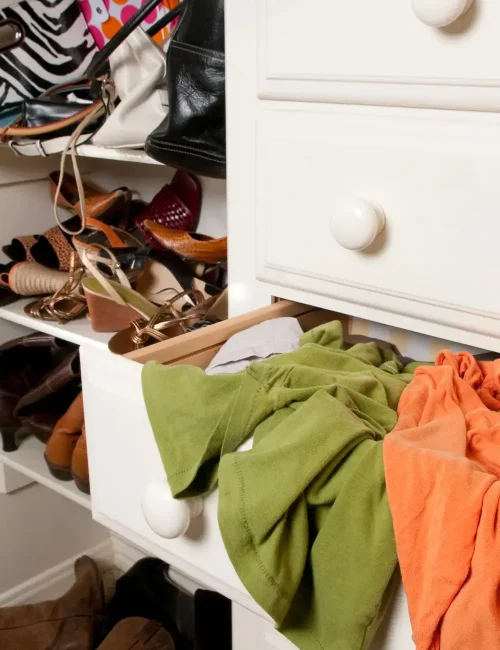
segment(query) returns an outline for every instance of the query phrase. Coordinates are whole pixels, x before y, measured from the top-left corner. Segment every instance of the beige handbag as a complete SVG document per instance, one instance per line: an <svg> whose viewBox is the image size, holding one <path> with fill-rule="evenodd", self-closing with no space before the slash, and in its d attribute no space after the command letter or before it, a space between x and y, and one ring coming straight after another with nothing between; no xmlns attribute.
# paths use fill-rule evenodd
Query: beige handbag
<svg viewBox="0 0 500 650"><path fill-rule="evenodd" d="M147 136L165 118L168 108L168 97L166 89L166 59L164 51L153 39L139 27L129 35L126 39L110 56L111 77L120 101L114 108L103 125L92 139L94 145L111 148L143 148Z"/></svg>

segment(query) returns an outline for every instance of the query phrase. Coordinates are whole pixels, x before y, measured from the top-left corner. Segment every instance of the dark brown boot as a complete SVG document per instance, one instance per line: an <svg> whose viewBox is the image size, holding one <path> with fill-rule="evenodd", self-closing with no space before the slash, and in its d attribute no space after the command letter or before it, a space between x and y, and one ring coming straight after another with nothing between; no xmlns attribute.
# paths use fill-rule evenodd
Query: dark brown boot
<svg viewBox="0 0 500 650"><path fill-rule="evenodd" d="M28 605L0 608L0 648L7 650L92 650L96 643L95 634L96 622L104 607L104 597L101 577L95 562L84 555L75 562L75 570L76 582L66 594L57 600Z"/></svg>
<svg viewBox="0 0 500 650"><path fill-rule="evenodd" d="M98 650L175 650L175 646L171 636L158 622L139 617L132 617L120 621L112 630L98 648Z"/></svg>

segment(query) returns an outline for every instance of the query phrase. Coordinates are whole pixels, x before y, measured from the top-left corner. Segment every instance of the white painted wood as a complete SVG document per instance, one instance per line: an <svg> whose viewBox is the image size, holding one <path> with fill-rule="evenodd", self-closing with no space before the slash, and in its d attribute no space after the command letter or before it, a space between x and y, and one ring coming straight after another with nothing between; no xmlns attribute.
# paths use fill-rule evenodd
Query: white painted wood
<svg viewBox="0 0 500 650"><path fill-rule="evenodd" d="M0 494L9 494L16 491L33 483L33 479L20 472L9 467L0 462Z"/></svg>
<svg viewBox="0 0 500 650"><path fill-rule="evenodd" d="M273 624L237 603L233 603L232 611L233 629L233 647L239 650L293 650L297 647L274 628ZM415 645L411 638L411 629L406 598L401 585L399 585L392 605L369 650L415 650Z"/></svg>
<svg viewBox="0 0 500 650"><path fill-rule="evenodd" d="M96 561L101 569L105 570L114 565L114 551L112 541L109 539L101 543L83 551L68 559L63 561L25 581L0 595L0 607L12 606L39 602L57 598L64 594L75 582L74 570L74 562L83 555L87 555Z"/></svg>
<svg viewBox="0 0 500 650"><path fill-rule="evenodd" d="M256 204L255 208L257 277L266 282L304 291L311 301L316 294L344 301L343 312L376 320L375 310L384 311L388 323L401 315L411 320L410 328L439 337L438 325L462 330L461 341L474 345L484 345L473 337L493 339L492 349L500 349L500 304L486 283L479 281L469 262L479 254L495 274L499 228L495 207L500 203L500 187L497 182L495 159L500 149L499 116L445 112L314 105L272 103L263 103L258 112ZM351 251L338 244L330 231L331 216L339 199L346 193L380 205L386 216L386 228L366 251ZM355 308L363 307L369 315L361 314Z"/></svg>
<svg viewBox="0 0 500 650"><path fill-rule="evenodd" d="M109 539L109 535L106 529L93 522L89 511L72 502L63 496L41 485L34 484L7 495L0 493L0 515L1 529L0 554L0 597L3 605L3 595L62 562L82 554Z"/></svg>
<svg viewBox="0 0 500 650"><path fill-rule="evenodd" d="M0 318L38 331L44 332L79 345L91 345L96 347L107 353L107 344L112 335L107 333L102 333L94 332L88 319L84 317L63 325L54 322L35 319L25 314L24 309L25 305L32 301L32 299L23 299L6 306L0 307Z"/></svg>
<svg viewBox="0 0 500 650"><path fill-rule="evenodd" d="M500 6L496 0L484 0L474 3L471 9L451 25L440 29L426 25L414 13L410 0L386 0L383 4L367 0L352 0L346 3L316 0L313 6L304 7L300 0L258 0L258 41L252 44L252 52L257 54L259 63L258 90L260 98L362 104L497 111L500 97L500 76L495 62L500 48L495 29L500 19ZM434 22L446 22L446 17L451 20L457 12L446 11L440 16L434 15ZM451 2L463 4L463 0L435 0L432 4L437 7ZM239 23L231 22L226 32L239 28ZM255 24L255 14L249 18Z"/></svg>
<svg viewBox="0 0 500 650"><path fill-rule="evenodd" d="M55 478L50 474L43 455L44 451L45 445L35 438L31 437L22 442L18 450L14 452L6 452L0 451L0 462L33 480L45 486L84 507L90 510L90 497L79 490L73 481L61 481Z"/></svg>
<svg viewBox="0 0 500 650"><path fill-rule="evenodd" d="M87 347L81 350L82 376L92 498L92 512L95 519L139 547L147 550L153 547L166 553L161 555L185 573L203 584L211 583L210 578L197 576L213 576L218 583L248 600L247 595L226 553L217 521L218 496L216 491L205 498L203 514L193 520L186 534L174 539L166 539L155 533L145 520L141 501L150 482L165 480L165 473L149 422L141 390L141 364L118 356L109 357L104 365L101 354L95 348Z"/></svg>

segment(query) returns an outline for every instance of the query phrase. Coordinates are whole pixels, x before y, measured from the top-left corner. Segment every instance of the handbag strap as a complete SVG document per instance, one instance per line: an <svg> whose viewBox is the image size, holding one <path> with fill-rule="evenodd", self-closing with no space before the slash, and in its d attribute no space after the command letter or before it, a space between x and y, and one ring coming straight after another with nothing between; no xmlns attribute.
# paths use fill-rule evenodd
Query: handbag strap
<svg viewBox="0 0 500 650"><path fill-rule="evenodd" d="M108 58L163 0L148 0L122 27L103 48L96 56L92 62L87 72L87 76L91 78L95 78L102 74L105 69ZM179 3L176 7L168 12L159 22L161 27L154 26L155 33L180 15L184 8L184 3Z"/></svg>

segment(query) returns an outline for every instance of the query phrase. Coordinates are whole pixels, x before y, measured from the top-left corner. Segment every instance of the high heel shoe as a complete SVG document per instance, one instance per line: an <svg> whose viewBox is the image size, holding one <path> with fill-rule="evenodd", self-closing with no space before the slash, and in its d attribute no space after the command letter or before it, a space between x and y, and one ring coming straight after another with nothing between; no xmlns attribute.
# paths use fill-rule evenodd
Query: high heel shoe
<svg viewBox="0 0 500 650"><path fill-rule="evenodd" d="M117 223L116 217L121 218L126 207L131 200L131 192L126 188L118 188L110 192L104 191L91 184L82 181L83 197L85 201L85 211L87 218L99 219L106 223ZM61 171L56 171L49 174L49 188L52 201L56 202L57 206L66 210L82 219L83 210L76 180L74 176L65 172L61 178Z"/></svg>
<svg viewBox="0 0 500 650"><path fill-rule="evenodd" d="M215 263L227 261L227 237L216 239L197 233L189 233L168 228L160 224L147 220L143 224L151 233L156 240L165 248L173 251L182 257L194 261L200 262Z"/></svg>
<svg viewBox="0 0 500 650"><path fill-rule="evenodd" d="M227 289L220 294L206 299L198 292L189 292L194 306L187 309L179 309L177 302L184 297L185 293L176 295L159 308L154 316L148 320L140 319L131 322L127 328L115 334L108 343L108 347L111 352L121 355L143 348L155 343L164 341L228 318Z"/></svg>
<svg viewBox="0 0 500 650"><path fill-rule="evenodd" d="M134 219L135 225L142 233L148 246L155 248L161 248L161 244L159 244L144 225L145 220L153 221L170 228L189 232L193 232L197 229L201 211L202 193L201 186L196 176L178 169L170 185L165 185Z"/></svg>
<svg viewBox="0 0 500 650"><path fill-rule="evenodd" d="M91 275L82 279L82 285L87 303L92 327L94 331L103 332L116 332L125 328L134 320L143 318L149 321L158 311L158 306L133 289L128 278L122 269L113 251L102 247L101 253L97 256L87 249L83 249L81 258L84 265ZM116 280L106 277L98 267L105 263L111 271ZM189 292L184 292L182 304L192 305Z"/></svg>
<svg viewBox="0 0 500 650"><path fill-rule="evenodd" d="M22 262L9 265L0 273L0 287L11 290L15 294L21 296L35 296L51 294L62 288L68 280L68 273L46 268L34 262Z"/></svg>
<svg viewBox="0 0 500 650"><path fill-rule="evenodd" d="M128 224L132 193L126 188L119 188L111 192L104 192L90 185L83 182L84 206L78 196L78 190L76 180L72 175L65 173L61 181L61 188L57 192L60 179L60 172L53 172L49 177L51 195L57 206L65 209L75 215L60 224L49 229L41 235L35 235L19 236L13 239L10 244L2 247L2 251L15 262L34 261L49 268L64 271L69 269L72 250L71 235L77 231L83 220L83 213L89 219L97 220L103 223L125 228Z"/></svg>
<svg viewBox="0 0 500 650"><path fill-rule="evenodd" d="M82 267L77 265L76 251L72 251L71 265L68 273L63 275L67 276L65 283L52 295L38 299L26 305L24 309L25 313L29 316L43 320L51 321L55 321L60 324L64 324L73 320L83 315L87 309L87 305L85 297L82 291L81 282L84 270Z"/></svg>

